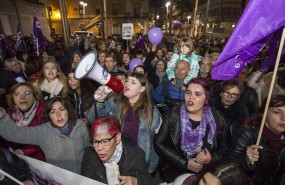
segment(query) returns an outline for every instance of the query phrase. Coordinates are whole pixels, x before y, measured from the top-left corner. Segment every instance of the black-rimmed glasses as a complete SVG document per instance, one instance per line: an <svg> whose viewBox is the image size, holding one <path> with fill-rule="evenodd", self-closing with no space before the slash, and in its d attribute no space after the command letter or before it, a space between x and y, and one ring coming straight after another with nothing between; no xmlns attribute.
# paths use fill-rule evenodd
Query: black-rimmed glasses
<svg viewBox="0 0 285 185"><path fill-rule="evenodd" d="M102 146L109 146L110 145L110 141L118 135L116 134L110 138L104 139L98 141L94 140L91 140L90 143L93 147L98 147L100 143Z"/></svg>
<svg viewBox="0 0 285 185"><path fill-rule="evenodd" d="M234 98L238 98L240 95L241 94L231 93L227 91L223 91L223 94L226 96Z"/></svg>

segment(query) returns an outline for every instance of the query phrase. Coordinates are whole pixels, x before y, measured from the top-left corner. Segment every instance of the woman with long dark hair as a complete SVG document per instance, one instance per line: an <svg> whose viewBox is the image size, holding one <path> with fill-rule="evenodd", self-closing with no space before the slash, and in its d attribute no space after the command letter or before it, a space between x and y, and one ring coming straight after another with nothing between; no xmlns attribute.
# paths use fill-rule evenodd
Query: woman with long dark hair
<svg viewBox="0 0 285 185"><path fill-rule="evenodd" d="M244 170L245 170L250 178L251 184L256 185L278 185L285 184L285 145L284 141L285 131L285 95L273 95L270 101L269 106L268 113L267 113L264 127L259 145L255 144L257 140L258 134L266 103L265 99L260 108L250 117L246 120L242 128L238 132L236 137L233 141L228 152L225 156L233 160Z"/></svg>

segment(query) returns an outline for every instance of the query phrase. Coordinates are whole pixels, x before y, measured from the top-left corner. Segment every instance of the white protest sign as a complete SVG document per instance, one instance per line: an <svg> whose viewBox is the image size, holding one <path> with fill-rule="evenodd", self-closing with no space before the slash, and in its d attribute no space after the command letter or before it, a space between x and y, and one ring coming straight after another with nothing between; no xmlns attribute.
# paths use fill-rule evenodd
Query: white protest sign
<svg viewBox="0 0 285 185"><path fill-rule="evenodd" d="M64 169L58 167L26 156L20 155L19 157L26 161L30 167L30 168L35 180L36 180L36 184L53 185L106 185L102 183L94 180L74 173Z"/></svg>
<svg viewBox="0 0 285 185"><path fill-rule="evenodd" d="M133 33L133 23L123 23L122 26L122 38L126 40L128 40L132 39Z"/></svg>

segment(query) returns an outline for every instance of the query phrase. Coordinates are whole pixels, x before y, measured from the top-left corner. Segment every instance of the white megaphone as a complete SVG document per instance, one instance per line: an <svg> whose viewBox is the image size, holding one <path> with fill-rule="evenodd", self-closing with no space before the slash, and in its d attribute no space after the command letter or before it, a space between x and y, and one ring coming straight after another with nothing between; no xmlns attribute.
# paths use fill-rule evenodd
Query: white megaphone
<svg viewBox="0 0 285 185"><path fill-rule="evenodd" d="M118 92L118 93L122 92L124 88L122 83L121 81L117 79L109 73L108 73L106 69L102 68L96 59L96 54L92 51L90 52L89 52L84 56L83 57L78 65L75 70L75 77L78 81L79 80L83 78L89 78L94 80L98 82L103 85L105 85L112 89L114 92Z"/></svg>

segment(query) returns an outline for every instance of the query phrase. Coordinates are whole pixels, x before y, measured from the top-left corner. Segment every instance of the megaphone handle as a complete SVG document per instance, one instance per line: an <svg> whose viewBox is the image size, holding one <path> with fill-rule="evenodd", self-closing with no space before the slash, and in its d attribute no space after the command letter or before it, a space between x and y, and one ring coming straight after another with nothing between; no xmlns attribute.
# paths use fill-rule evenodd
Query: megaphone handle
<svg viewBox="0 0 285 185"><path fill-rule="evenodd" d="M112 92L112 88L111 90L110 88L105 86L105 92L108 93ZM103 95L94 94L94 99L97 100Z"/></svg>

